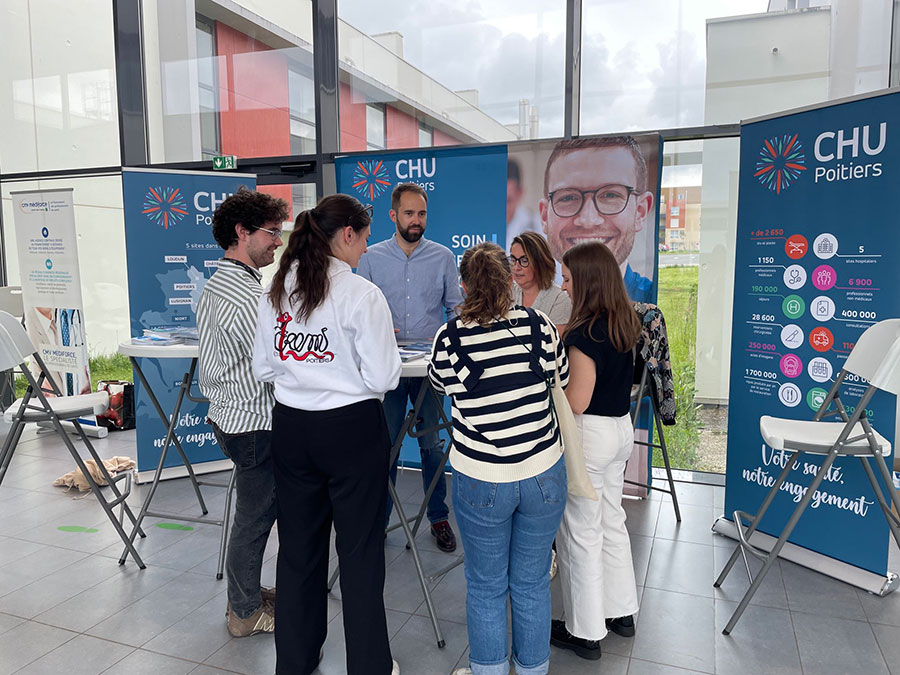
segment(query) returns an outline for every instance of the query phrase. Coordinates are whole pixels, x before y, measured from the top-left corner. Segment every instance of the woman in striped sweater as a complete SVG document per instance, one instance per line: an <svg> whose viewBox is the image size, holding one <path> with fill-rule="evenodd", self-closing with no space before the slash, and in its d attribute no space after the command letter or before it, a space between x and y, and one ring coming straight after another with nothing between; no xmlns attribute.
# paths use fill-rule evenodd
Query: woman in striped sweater
<svg viewBox="0 0 900 675"><path fill-rule="evenodd" d="M551 546L565 506L567 487L559 434L550 404L548 380L558 368L562 385L568 381L568 364L556 329L545 315L512 305L510 266L502 248L487 242L466 251L459 267L466 297L457 316L440 329L435 337L429 377L437 390L453 398L453 446L450 456L454 468L453 503L466 556L465 565L470 668L459 669L454 675L507 675L509 671L507 597L512 609L512 655L518 675L543 675L548 672L551 611L549 576Z"/></svg>

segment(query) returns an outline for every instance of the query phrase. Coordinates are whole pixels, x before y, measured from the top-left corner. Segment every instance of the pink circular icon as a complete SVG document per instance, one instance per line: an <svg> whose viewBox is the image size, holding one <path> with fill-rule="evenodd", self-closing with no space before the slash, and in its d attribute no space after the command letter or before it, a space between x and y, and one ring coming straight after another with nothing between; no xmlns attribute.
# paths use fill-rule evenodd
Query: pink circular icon
<svg viewBox="0 0 900 675"><path fill-rule="evenodd" d="M799 357L792 353L788 353L783 356L780 361L780 369L785 376L792 378L798 377L803 371L803 363Z"/></svg>
<svg viewBox="0 0 900 675"><path fill-rule="evenodd" d="M836 283L836 271L829 265L826 264L816 267L811 276L813 285L820 290L830 290Z"/></svg>

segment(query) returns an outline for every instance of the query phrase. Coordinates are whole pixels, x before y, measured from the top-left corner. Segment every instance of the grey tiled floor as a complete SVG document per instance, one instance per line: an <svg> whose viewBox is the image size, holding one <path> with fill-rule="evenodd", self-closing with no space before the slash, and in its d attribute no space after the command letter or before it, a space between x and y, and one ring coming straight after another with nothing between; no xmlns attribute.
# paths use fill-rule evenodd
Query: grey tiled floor
<svg viewBox="0 0 900 675"><path fill-rule="evenodd" d="M72 463L58 438L26 431L0 492L0 673L161 675L230 673L267 674L275 670L272 636L231 639L224 626L225 582L215 580L219 529L205 524L188 531L159 529L155 518L146 520L148 537L138 544L149 567L142 572L131 562L122 567L115 564L122 547L93 496L82 498L50 486L54 478L70 470ZM570 652L552 649L550 673L656 675L683 673L900 673L900 594L881 599L787 562L778 562L731 637L720 634L746 585L737 567L721 590L712 589L712 580L733 544L710 532L710 524L723 508L723 488L682 483L678 485L684 521L677 526L668 499L626 500L641 606L636 637L630 640L611 635L603 643L602 661L583 662ZM444 675L466 662L465 583L461 566L434 583L433 594L447 645L438 650L402 533L395 531L387 538L385 598L392 649L405 675ZM320 674L333 675L345 672L339 586L329 604L329 632ZM154 507L194 514L197 509L191 488L184 479L162 483ZM126 431L95 442L102 456L134 455L134 433ZM418 472L401 472L399 491L409 511L415 511L422 488ZM437 550L426 531L419 538L425 569L435 571L453 559ZM267 550L263 583L274 584L276 541L273 535ZM223 489L204 488L212 513L220 513L224 503ZM66 525L97 529L93 532L63 532L57 528ZM558 588L554 585L554 614L560 613ZM137 510L143 488L138 487L131 501Z"/></svg>

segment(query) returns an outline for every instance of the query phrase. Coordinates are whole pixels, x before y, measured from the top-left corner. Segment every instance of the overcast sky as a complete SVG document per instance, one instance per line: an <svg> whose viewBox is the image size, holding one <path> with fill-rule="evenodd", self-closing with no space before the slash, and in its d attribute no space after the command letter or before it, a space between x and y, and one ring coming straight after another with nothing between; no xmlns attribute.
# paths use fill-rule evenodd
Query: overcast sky
<svg viewBox="0 0 900 675"><path fill-rule="evenodd" d="M518 122L518 101L523 98L539 108L541 134L544 138L563 135L565 3L560 0L340 0L340 17L369 35L398 30L404 37L404 58L450 90L478 89L480 107L506 125ZM584 0L581 123L583 133L592 133L702 125L704 104L706 19L766 12L769 0Z"/></svg>

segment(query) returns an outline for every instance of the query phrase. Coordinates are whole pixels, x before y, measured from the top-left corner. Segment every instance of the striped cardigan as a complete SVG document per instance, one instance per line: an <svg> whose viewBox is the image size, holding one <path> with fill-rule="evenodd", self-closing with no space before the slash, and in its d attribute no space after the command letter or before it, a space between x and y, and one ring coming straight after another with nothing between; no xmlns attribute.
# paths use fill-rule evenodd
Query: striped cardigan
<svg viewBox="0 0 900 675"><path fill-rule="evenodd" d="M439 330L435 337L428 374L436 390L452 397L453 446L450 457L454 469L470 477L489 482L511 482L530 478L550 468L559 460L562 447L550 406L546 377L551 377L558 367L562 386L568 383L568 363L563 345L554 326L546 316L533 310L515 307L503 319L483 326L453 318Z"/></svg>

